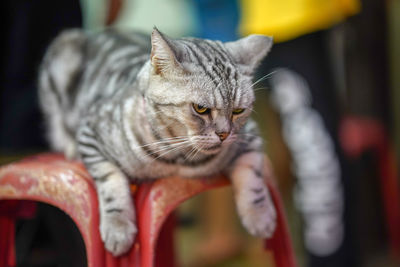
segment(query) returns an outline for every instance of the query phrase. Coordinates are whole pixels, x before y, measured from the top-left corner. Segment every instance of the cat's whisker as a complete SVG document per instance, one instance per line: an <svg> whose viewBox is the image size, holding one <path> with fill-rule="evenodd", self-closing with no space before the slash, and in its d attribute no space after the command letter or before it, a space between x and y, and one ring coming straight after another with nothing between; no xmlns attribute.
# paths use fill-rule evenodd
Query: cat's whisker
<svg viewBox="0 0 400 267"><path fill-rule="evenodd" d="M198 147L197 145L195 151L193 154L190 159L190 161L194 160L198 154L203 148L202 146Z"/></svg>
<svg viewBox="0 0 400 267"><path fill-rule="evenodd" d="M206 136L199 135L195 135L193 136L192 137L193 142L194 141L192 149L190 151L186 153L184 157L189 160L190 160L194 159L198 152L199 153L201 150L203 148L198 146L198 142L202 142Z"/></svg>
<svg viewBox="0 0 400 267"><path fill-rule="evenodd" d="M188 138L187 136L180 136L182 137L177 137L161 139L161 140L151 143L150 143L140 146L134 147L137 148L142 148L151 146L156 145L168 145L173 144L173 142L181 141L185 141L189 139Z"/></svg>
<svg viewBox="0 0 400 267"><path fill-rule="evenodd" d="M180 144L182 142L189 142L185 140L183 140L178 142L172 143L164 143L156 144L154 145L155 147L157 150L158 152L158 149L162 149L162 150L170 148L171 146L175 146ZM151 148L153 145L153 144L148 144L150 145L146 145L138 148Z"/></svg>
<svg viewBox="0 0 400 267"><path fill-rule="evenodd" d="M184 141L186 141L186 139L175 139L177 140L160 141L152 143L150 143L140 146L135 147L138 148L144 148L152 146L167 146L173 144L177 142Z"/></svg>
<svg viewBox="0 0 400 267"><path fill-rule="evenodd" d="M154 152L147 155L147 156L156 155L157 155L157 156L149 161L149 163L151 163L166 155L175 151L186 147L190 145L191 144L185 144L187 145L182 145L178 147L171 149L167 149L159 151L157 151L158 153ZM158 154L159 153L162 152L164 153ZM164 150L165 152L163 152Z"/></svg>
<svg viewBox="0 0 400 267"><path fill-rule="evenodd" d="M183 140L180 140L173 143L164 144L163 146L158 149L159 150L154 151L155 153L166 150L171 148L175 148L180 146L183 145L191 143L191 141L187 139Z"/></svg>
<svg viewBox="0 0 400 267"><path fill-rule="evenodd" d="M145 153L144 156L149 156L160 153L161 152L168 150L172 148L178 147L189 143L191 141L187 140L183 140L185 141L180 141L176 143L173 144L163 145L157 149L153 151L150 153Z"/></svg>
<svg viewBox="0 0 400 267"><path fill-rule="evenodd" d="M185 135L181 136L167 137L159 140L162 140L160 141L164 140L168 140L180 138L188 138L191 136Z"/></svg>
<svg viewBox="0 0 400 267"><path fill-rule="evenodd" d="M249 87L252 87L261 82L267 79L278 71L279 70L274 70L276 71L273 71L265 75L260 78Z"/></svg>
<svg viewBox="0 0 400 267"><path fill-rule="evenodd" d="M201 135L197 135L192 137L194 138L201 141L204 140L211 140L215 139L211 136Z"/></svg>
<svg viewBox="0 0 400 267"><path fill-rule="evenodd" d="M187 137L180 137L178 138L172 138L166 139L162 139L153 143L157 144L165 144L174 143L176 142L189 140L189 138Z"/></svg>
<svg viewBox="0 0 400 267"><path fill-rule="evenodd" d="M252 89L255 91L253 92L256 92L262 90L268 90L271 88L267 87L259 87L257 88Z"/></svg>
<svg viewBox="0 0 400 267"><path fill-rule="evenodd" d="M251 108L249 108L250 111L255 114L258 115L258 112L255 110Z"/></svg>
<svg viewBox="0 0 400 267"><path fill-rule="evenodd" d="M178 144L181 146L178 146L161 154L157 156L157 157L152 160L153 161L154 161L160 158L161 157L162 157L177 150L191 146L191 143L187 144L186 143L184 144Z"/></svg>
<svg viewBox="0 0 400 267"><path fill-rule="evenodd" d="M192 153L191 154L190 156L189 154L189 159L190 161L194 159L195 159L195 158L200 151L205 147L201 146L200 146L196 144L194 145L194 149Z"/></svg>
<svg viewBox="0 0 400 267"><path fill-rule="evenodd" d="M187 160L191 160L191 156L195 153L197 149L197 145L195 144L192 148L185 156L185 157Z"/></svg>
<svg viewBox="0 0 400 267"><path fill-rule="evenodd" d="M152 155L157 154L164 151L171 149L172 150L180 147L181 146L185 145L191 142L189 141L184 141L182 142L181 142L169 145L170 146L165 146L161 148L157 149L159 150L153 151L152 153L146 154L148 155Z"/></svg>

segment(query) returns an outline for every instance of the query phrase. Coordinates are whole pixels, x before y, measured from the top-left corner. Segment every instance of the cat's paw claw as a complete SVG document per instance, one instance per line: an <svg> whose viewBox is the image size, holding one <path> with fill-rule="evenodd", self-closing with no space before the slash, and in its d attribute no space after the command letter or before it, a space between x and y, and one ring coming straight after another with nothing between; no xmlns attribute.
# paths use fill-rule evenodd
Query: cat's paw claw
<svg viewBox="0 0 400 267"><path fill-rule="evenodd" d="M265 238L271 238L276 228L276 222L277 218L276 211L273 205L269 204L270 205L266 205L259 207L254 207L250 208L246 213L246 215L242 216L242 223L249 233L255 236Z"/></svg>
<svg viewBox="0 0 400 267"><path fill-rule="evenodd" d="M119 256L127 252L131 247L134 241L137 231L136 225L130 220L125 218L114 216L116 217L109 217L102 222L100 227L101 231L101 236L105 246L105 248L115 256Z"/></svg>

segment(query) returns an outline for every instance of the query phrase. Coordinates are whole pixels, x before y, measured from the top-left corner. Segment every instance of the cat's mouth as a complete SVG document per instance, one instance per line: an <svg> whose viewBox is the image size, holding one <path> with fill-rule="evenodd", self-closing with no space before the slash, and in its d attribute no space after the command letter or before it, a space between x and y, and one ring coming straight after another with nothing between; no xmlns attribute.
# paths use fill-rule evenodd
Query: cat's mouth
<svg viewBox="0 0 400 267"><path fill-rule="evenodd" d="M219 153L222 147L222 145L220 144L212 144L214 145L206 146L202 145L202 146L197 147L197 150L204 154L208 154L209 155Z"/></svg>
<svg viewBox="0 0 400 267"><path fill-rule="evenodd" d="M211 151L209 152L213 151L220 150L221 146L221 144L217 144L215 145L211 145L213 146L203 148L203 150L207 151Z"/></svg>
<svg viewBox="0 0 400 267"><path fill-rule="evenodd" d="M217 138L215 138L208 136L194 136L192 140L194 148L201 153L209 155L219 153L222 148L222 142L215 140Z"/></svg>

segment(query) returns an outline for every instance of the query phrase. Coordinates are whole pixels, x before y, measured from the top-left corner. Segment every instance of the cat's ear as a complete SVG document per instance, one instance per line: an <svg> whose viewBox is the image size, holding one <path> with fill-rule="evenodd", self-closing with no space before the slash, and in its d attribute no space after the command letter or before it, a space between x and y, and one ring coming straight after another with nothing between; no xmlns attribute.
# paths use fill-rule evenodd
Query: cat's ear
<svg viewBox="0 0 400 267"><path fill-rule="evenodd" d="M235 41L225 43L225 46L230 53L234 59L236 63L247 66L252 70L254 70L271 49L273 42L273 38L263 35L257 35L253 34Z"/></svg>
<svg viewBox="0 0 400 267"><path fill-rule="evenodd" d="M159 31L155 26L151 35L151 47L152 45L151 54L151 63L155 74L162 75L178 70L182 69L181 64L178 62L177 57L176 48L173 40L170 39Z"/></svg>

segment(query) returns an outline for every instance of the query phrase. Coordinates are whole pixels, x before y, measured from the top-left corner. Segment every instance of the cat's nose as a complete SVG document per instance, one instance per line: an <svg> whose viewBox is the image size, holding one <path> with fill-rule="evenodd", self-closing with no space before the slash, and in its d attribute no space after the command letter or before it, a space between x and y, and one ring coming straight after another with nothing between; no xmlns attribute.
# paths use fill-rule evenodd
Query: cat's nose
<svg viewBox="0 0 400 267"><path fill-rule="evenodd" d="M229 135L229 132L216 132L216 133L220 139L221 141L221 142L225 140Z"/></svg>

